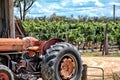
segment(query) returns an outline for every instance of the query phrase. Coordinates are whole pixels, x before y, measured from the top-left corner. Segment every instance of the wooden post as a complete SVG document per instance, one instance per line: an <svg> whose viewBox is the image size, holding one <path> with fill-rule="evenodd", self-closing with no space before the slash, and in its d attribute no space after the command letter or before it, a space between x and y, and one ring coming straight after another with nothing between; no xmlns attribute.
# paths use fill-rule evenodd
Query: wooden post
<svg viewBox="0 0 120 80"><path fill-rule="evenodd" d="M4 13L4 17L3 17L5 22L1 22L4 23L5 26L3 26L2 31L2 37L5 38L7 37L7 33L9 28L9 13L8 9L9 11L8 7L9 8L8 4L8 0L4 0L4 4L3 9L5 12Z"/></svg>
<svg viewBox="0 0 120 80"><path fill-rule="evenodd" d="M89 67L85 64L83 64L83 68L81 80L87 80L87 67Z"/></svg>
<svg viewBox="0 0 120 80"><path fill-rule="evenodd" d="M113 21L116 22L115 15L115 5L113 5Z"/></svg>
<svg viewBox="0 0 120 80"><path fill-rule="evenodd" d="M109 54L108 49L108 31L107 33L108 29L108 23L106 23L104 34L104 43L102 55L104 56Z"/></svg>
<svg viewBox="0 0 120 80"><path fill-rule="evenodd" d="M0 34L1 36L2 24L2 0L0 0Z"/></svg>
<svg viewBox="0 0 120 80"><path fill-rule="evenodd" d="M15 38L15 29L14 18L13 5L13 0L9 0L9 20L10 32L10 36L11 38Z"/></svg>

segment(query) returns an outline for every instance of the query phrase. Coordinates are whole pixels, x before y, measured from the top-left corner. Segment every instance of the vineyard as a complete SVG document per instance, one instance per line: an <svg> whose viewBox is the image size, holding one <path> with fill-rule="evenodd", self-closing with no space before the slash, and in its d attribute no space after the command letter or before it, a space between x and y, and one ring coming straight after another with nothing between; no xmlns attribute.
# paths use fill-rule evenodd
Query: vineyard
<svg viewBox="0 0 120 80"><path fill-rule="evenodd" d="M108 36L108 42L110 45L115 44L117 45L120 50L120 19L118 18L115 23L111 18L101 17L102 18L93 17L95 18L81 17L77 18L79 19L69 18L54 15L49 18L44 17L32 19L28 19L22 22L27 33L27 35L36 37L37 38L41 40L47 40L54 37L55 38L60 38L64 40L72 43L73 44L77 44L78 48L79 48L80 45L83 44L83 48L84 50L86 44L88 47L92 45L90 44L99 44L99 46L102 45L102 44L104 40L104 34L106 29ZM93 48L96 48L98 46L93 46Z"/></svg>

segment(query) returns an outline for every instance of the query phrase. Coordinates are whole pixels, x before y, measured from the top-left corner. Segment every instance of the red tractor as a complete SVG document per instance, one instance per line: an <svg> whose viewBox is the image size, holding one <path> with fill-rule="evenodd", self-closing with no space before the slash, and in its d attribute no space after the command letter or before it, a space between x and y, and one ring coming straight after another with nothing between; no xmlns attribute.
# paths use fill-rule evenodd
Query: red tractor
<svg viewBox="0 0 120 80"><path fill-rule="evenodd" d="M72 45L60 39L55 38L47 41L41 41L32 37L26 37L22 39L3 38L0 38L0 80L36 80L40 77L42 77L43 80L79 80L81 76L82 68L82 63L80 54L76 48Z"/></svg>

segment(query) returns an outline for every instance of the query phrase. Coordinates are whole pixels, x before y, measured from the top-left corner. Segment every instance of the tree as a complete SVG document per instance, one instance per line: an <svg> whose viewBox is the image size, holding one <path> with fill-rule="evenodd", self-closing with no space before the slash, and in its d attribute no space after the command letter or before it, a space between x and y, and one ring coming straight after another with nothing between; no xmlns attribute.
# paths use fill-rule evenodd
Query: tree
<svg viewBox="0 0 120 80"><path fill-rule="evenodd" d="M20 16L21 21L22 20L25 20L26 15L29 10L32 6L33 4L36 0L16 0L14 1L14 5L17 9L18 8Z"/></svg>

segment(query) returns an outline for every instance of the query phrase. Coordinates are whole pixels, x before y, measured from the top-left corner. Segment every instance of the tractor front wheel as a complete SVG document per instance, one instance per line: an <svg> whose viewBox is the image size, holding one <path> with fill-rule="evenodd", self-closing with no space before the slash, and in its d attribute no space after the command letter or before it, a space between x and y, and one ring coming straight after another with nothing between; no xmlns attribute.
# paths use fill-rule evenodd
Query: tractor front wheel
<svg viewBox="0 0 120 80"><path fill-rule="evenodd" d="M11 71L7 66L0 64L0 80L14 80L14 79L13 75Z"/></svg>
<svg viewBox="0 0 120 80"><path fill-rule="evenodd" d="M56 43L56 44L51 46L50 49L47 50L43 60L43 63L41 68L43 80L79 80L80 76L81 78L82 67L82 63L80 55L80 53L76 50L77 49L70 44L65 42L59 42L61 43Z"/></svg>

